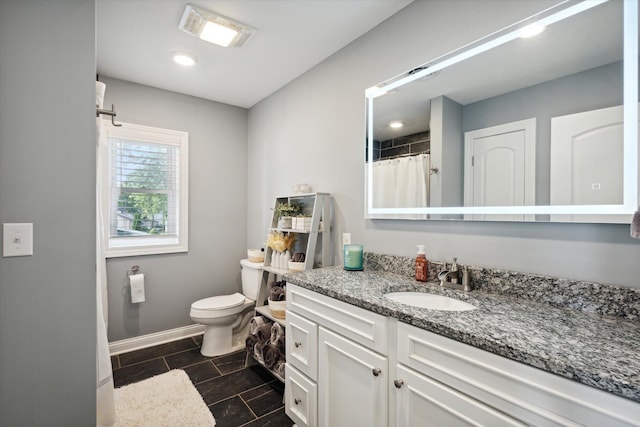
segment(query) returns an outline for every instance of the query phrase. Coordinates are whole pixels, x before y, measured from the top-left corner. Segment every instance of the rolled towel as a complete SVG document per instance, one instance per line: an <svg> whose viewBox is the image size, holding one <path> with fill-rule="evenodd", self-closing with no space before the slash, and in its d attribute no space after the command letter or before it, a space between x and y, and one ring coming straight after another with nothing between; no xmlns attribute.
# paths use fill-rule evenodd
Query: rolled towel
<svg viewBox="0 0 640 427"><path fill-rule="evenodd" d="M273 368L275 372L283 378L285 377L285 369L286 365L284 361L282 360L281 360L277 362L276 363Z"/></svg>
<svg viewBox="0 0 640 427"><path fill-rule="evenodd" d="M265 324L265 320L264 317L260 316L256 316L251 319L250 324L250 334L254 334L255 335L257 330L259 326Z"/></svg>
<svg viewBox="0 0 640 427"><path fill-rule="evenodd" d="M245 342L247 352L252 353L253 353L255 345L257 342L257 338L255 335L249 334L246 339Z"/></svg>
<svg viewBox="0 0 640 427"><path fill-rule="evenodd" d="M259 343L263 344L266 342L270 341L272 323L270 322L266 322L266 323L258 327L256 331L255 335L257 338Z"/></svg>
<svg viewBox="0 0 640 427"><path fill-rule="evenodd" d="M286 285L286 281L274 281L269 284L269 289L275 288L277 287L281 288L285 286Z"/></svg>
<svg viewBox="0 0 640 427"><path fill-rule="evenodd" d="M640 239L640 206L637 211L634 213L630 227L630 235L631 237L636 239Z"/></svg>
<svg viewBox="0 0 640 427"><path fill-rule="evenodd" d="M254 358L259 361L259 362L264 363L263 352L263 344L262 344L258 342L254 345Z"/></svg>
<svg viewBox="0 0 640 427"><path fill-rule="evenodd" d="M286 342L284 334L283 336L279 337L276 342L275 344L277 347L283 360L286 353Z"/></svg>
<svg viewBox="0 0 640 427"><path fill-rule="evenodd" d="M277 346L269 343L263 346L262 351L264 360L264 364L267 368L271 369L279 359L281 359L279 350Z"/></svg>
<svg viewBox="0 0 640 427"><path fill-rule="evenodd" d="M286 295L286 294L285 290L281 287L274 287L270 289L270 294L269 298L273 301L280 301L285 299Z"/></svg>
<svg viewBox="0 0 640 427"><path fill-rule="evenodd" d="M279 323L275 322L274 323L271 328L271 335L270 340L271 344L276 344L279 338L284 336L285 330Z"/></svg>

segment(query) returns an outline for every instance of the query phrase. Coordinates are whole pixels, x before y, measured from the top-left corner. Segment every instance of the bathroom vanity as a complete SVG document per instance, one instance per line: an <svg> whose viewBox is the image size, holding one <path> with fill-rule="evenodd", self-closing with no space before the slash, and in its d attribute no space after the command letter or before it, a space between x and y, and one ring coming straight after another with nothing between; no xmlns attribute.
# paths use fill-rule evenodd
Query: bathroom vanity
<svg viewBox="0 0 640 427"><path fill-rule="evenodd" d="M599 315L513 296L476 290L467 293L441 288L436 283L420 284L406 275L368 268L363 272L353 272L334 267L287 275L287 356L285 397L287 414L299 425L312 426L509 425L568 425L621 426L640 425L640 326L637 319ZM407 291L431 292L465 301L478 308L468 311L437 311L401 304L385 297L386 293Z"/></svg>

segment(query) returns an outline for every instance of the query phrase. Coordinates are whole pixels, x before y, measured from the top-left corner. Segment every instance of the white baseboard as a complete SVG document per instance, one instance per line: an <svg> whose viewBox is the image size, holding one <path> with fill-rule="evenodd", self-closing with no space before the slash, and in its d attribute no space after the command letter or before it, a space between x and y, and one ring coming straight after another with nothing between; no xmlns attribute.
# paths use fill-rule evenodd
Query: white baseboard
<svg viewBox="0 0 640 427"><path fill-rule="evenodd" d="M205 325L194 324L178 328L121 340L109 343L109 352L111 356L123 353L141 349L197 335L203 334L205 329Z"/></svg>

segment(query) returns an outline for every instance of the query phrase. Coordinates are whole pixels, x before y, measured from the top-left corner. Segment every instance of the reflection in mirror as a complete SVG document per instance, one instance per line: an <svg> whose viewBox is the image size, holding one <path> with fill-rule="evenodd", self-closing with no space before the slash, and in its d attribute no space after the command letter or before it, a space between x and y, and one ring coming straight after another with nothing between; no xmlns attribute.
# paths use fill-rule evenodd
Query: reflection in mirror
<svg viewBox="0 0 640 427"><path fill-rule="evenodd" d="M485 39L368 89L367 166L367 218L403 218L618 222L629 222L637 204L637 5L633 2L609 1L564 4L541 13ZM544 31L533 37L519 37L532 22L544 23ZM636 120L622 120L625 115ZM633 16L623 22L625 14Z"/></svg>

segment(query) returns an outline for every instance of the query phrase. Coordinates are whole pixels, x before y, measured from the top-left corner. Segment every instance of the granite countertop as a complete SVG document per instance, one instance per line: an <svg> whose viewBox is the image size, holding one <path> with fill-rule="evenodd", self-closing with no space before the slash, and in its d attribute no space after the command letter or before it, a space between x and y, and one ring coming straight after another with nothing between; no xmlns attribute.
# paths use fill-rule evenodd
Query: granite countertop
<svg viewBox="0 0 640 427"><path fill-rule="evenodd" d="M607 317L520 298L475 290L467 293L439 287L437 283L420 283L406 276L378 270L346 271L339 267L328 267L297 273L288 274L284 277L288 282L325 295L447 337L552 373L640 402L640 322L613 317ZM473 304L477 310L454 312L438 311L407 306L383 297L386 293L399 291L422 291L453 297Z"/></svg>

